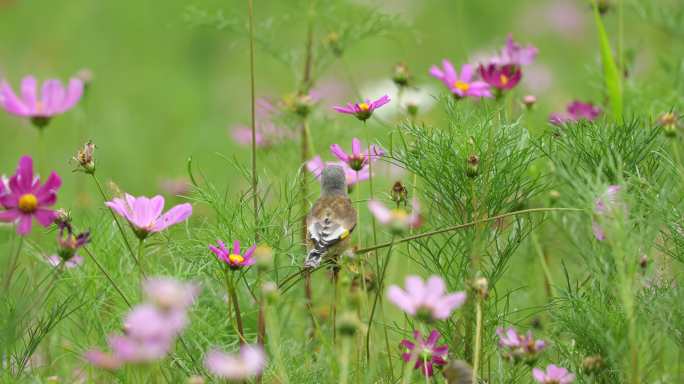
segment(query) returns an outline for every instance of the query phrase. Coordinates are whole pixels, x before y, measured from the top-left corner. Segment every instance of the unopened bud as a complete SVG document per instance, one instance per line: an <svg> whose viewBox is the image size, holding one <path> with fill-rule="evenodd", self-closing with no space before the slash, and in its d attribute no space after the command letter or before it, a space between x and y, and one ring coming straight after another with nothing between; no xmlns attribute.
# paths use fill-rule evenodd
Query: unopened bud
<svg viewBox="0 0 684 384"><path fill-rule="evenodd" d="M668 112L661 115L658 119L658 124L663 128L664 134L668 137L675 137L677 133L678 123L678 116L672 112Z"/></svg>
<svg viewBox="0 0 684 384"><path fill-rule="evenodd" d="M83 147L82 149L78 150L77 154L72 159L77 162L80 169L76 169L92 175L95 171L95 161L93 155L94 151L96 147L92 142L93 141L88 141Z"/></svg>
<svg viewBox="0 0 684 384"><path fill-rule="evenodd" d="M404 185L400 181L396 181L393 186L391 192L391 198L398 206L403 203L404 206L406 206L408 198L408 191Z"/></svg>
<svg viewBox="0 0 684 384"><path fill-rule="evenodd" d="M556 190L553 190L549 191L549 198L552 204L558 202L556 201L560 200L561 196L560 192Z"/></svg>
<svg viewBox="0 0 684 384"><path fill-rule="evenodd" d="M324 38L323 42L333 53L337 57L341 57L343 53L343 49L340 43L339 38L339 34L335 32L331 32Z"/></svg>
<svg viewBox="0 0 684 384"><path fill-rule="evenodd" d="M392 78L393 82L400 88L408 86L410 82L411 76L407 66L403 63L398 63L394 68L394 72Z"/></svg>
<svg viewBox="0 0 684 384"><path fill-rule="evenodd" d="M354 336L361 326L361 322L355 312L347 311L349 312L342 313L339 317L337 325L338 330L341 336L352 337Z"/></svg>
<svg viewBox="0 0 684 384"><path fill-rule="evenodd" d="M263 270L267 270L273 266L273 253L272 248L266 245L260 245L256 247L253 256L256 261L256 265L259 269Z"/></svg>
<svg viewBox="0 0 684 384"><path fill-rule="evenodd" d="M263 296L268 303L272 304L278 301L280 297L280 292L277 284L271 281L263 283L261 288Z"/></svg>
<svg viewBox="0 0 684 384"><path fill-rule="evenodd" d="M471 154L467 159L466 171L466 175L471 178L478 176L479 172L479 166L480 160L478 156L474 154Z"/></svg>
<svg viewBox="0 0 684 384"><path fill-rule="evenodd" d="M488 297L489 293L488 284L488 280L484 277L480 277L475 279L473 283L473 287L475 291L482 300L486 300Z"/></svg>
<svg viewBox="0 0 684 384"><path fill-rule="evenodd" d="M522 100L525 107L529 110L536 104L537 98L533 95L525 95Z"/></svg>
<svg viewBox="0 0 684 384"><path fill-rule="evenodd" d="M582 364L583 369L586 373L591 374L599 373L604 366L604 361L600 355L591 355L593 356L588 356L583 359Z"/></svg>
<svg viewBox="0 0 684 384"><path fill-rule="evenodd" d="M409 116L414 117L416 117L419 111L419 105L413 102L408 102L406 106L406 110Z"/></svg>

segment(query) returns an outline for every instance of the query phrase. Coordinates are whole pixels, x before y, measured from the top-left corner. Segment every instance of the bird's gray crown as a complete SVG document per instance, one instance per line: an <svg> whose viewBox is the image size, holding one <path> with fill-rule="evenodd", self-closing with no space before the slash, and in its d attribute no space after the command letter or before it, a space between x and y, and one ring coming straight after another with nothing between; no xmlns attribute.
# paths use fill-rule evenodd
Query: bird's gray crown
<svg viewBox="0 0 684 384"><path fill-rule="evenodd" d="M322 189L320 194L325 195L347 195L346 175L342 167L335 165L329 165L324 168L322 172L321 185Z"/></svg>

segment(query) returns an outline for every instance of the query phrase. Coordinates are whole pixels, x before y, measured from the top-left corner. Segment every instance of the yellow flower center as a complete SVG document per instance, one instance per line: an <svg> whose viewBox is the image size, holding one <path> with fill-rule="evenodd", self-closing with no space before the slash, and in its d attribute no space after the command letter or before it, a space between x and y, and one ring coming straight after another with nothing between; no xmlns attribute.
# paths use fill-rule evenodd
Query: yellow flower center
<svg viewBox="0 0 684 384"><path fill-rule="evenodd" d="M367 103L363 102L361 103L359 103L358 106L362 111L368 111L370 107L369 106Z"/></svg>
<svg viewBox="0 0 684 384"><path fill-rule="evenodd" d="M242 264L244 261L244 257L238 254L230 254L228 257L232 264Z"/></svg>
<svg viewBox="0 0 684 384"><path fill-rule="evenodd" d="M38 203L36 195L30 194L25 194L20 197L19 201L18 206L21 211L25 213L32 213L36 210Z"/></svg>
<svg viewBox="0 0 684 384"><path fill-rule="evenodd" d="M469 84L460 80L458 80L454 82L454 87L464 92L466 92L469 90L470 86Z"/></svg>
<svg viewBox="0 0 684 384"><path fill-rule="evenodd" d="M408 217L408 213L405 210L401 209L393 209L391 213L393 219L402 221Z"/></svg>
<svg viewBox="0 0 684 384"><path fill-rule="evenodd" d="M504 75L506 74L501 74L500 76L500 80L501 84L505 86L506 85L508 84L509 80L508 76Z"/></svg>

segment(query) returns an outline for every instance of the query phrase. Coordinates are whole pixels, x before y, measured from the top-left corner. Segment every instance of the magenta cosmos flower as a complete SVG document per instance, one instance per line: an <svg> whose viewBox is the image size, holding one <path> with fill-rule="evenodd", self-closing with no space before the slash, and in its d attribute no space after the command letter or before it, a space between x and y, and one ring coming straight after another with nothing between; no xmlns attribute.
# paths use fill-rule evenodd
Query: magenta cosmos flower
<svg viewBox="0 0 684 384"><path fill-rule="evenodd" d="M491 63L486 66L480 65L479 68L479 73L483 80L492 87L500 91L509 90L515 87L520 81L522 77L522 72L520 67L509 64L503 66Z"/></svg>
<svg viewBox="0 0 684 384"><path fill-rule="evenodd" d="M433 65L430 70L430 74L434 77L442 81L447 87L456 97L461 98L468 96L473 97L492 97L489 86L486 82L473 80L474 74L472 65L468 64L464 64L461 68L461 74L457 73L452 63L444 58L442 64L442 68Z"/></svg>
<svg viewBox="0 0 684 384"><path fill-rule="evenodd" d="M534 368L532 372L533 377L538 383L545 384L568 384L573 382L576 376L570 372L566 369L552 364L546 367L546 372L538 368Z"/></svg>
<svg viewBox="0 0 684 384"><path fill-rule="evenodd" d="M205 367L214 375L226 379L236 381L245 381L260 374L266 366L266 356L262 348L258 346L249 345L245 345L240 348L239 354L232 354L223 352L215 349L208 352L205 358L204 363Z"/></svg>
<svg viewBox="0 0 684 384"><path fill-rule="evenodd" d="M507 36L506 44L501 50L500 54L492 59L490 62L502 66L508 65L519 66L532 64L538 53L538 49L531 45L523 47L513 40L512 33Z"/></svg>
<svg viewBox="0 0 684 384"><path fill-rule="evenodd" d="M384 155L384 151L379 147L375 145L370 145L370 148L363 152L362 150L361 141L357 138L352 138L352 152L348 154L337 144L332 144L330 148L331 152L335 156L341 161L347 164L353 171L360 171L370 163L370 161L375 161Z"/></svg>
<svg viewBox="0 0 684 384"><path fill-rule="evenodd" d="M164 198L159 195L150 198L142 196L137 198L125 193L125 198L115 198L111 201L105 202L106 205L128 221L138 238L142 239L146 238L149 234L159 232L172 225L185 221L192 213L192 206L187 203L176 205L167 212L162 215L165 202Z"/></svg>
<svg viewBox="0 0 684 384"><path fill-rule="evenodd" d="M347 106L334 106L333 109L340 113L355 115L359 120L364 121L371 117L373 111L392 101L388 95L383 95L383 96L375 100L366 99L364 102L356 103L348 103Z"/></svg>
<svg viewBox="0 0 684 384"><path fill-rule="evenodd" d="M57 238L59 247L57 255L52 255L47 258L48 263L56 267L57 267L63 264L66 268L73 268L78 266L83 263L84 260L82 256L76 254L77 250L84 246L90 241L90 232L85 232L78 234L74 234L71 225L67 222L59 224L60 230Z"/></svg>
<svg viewBox="0 0 684 384"><path fill-rule="evenodd" d="M0 203L6 210L0 212L0 222L17 222L17 234L24 236L31 232L33 217L42 227L47 227L53 223L57 216L56 211L46 208L55 205L57 198L57 191L61 185L61 180L55 172L51 173L45 183L41 186L39 177L34 177L32 157L24 156L20 159L16 173L10 178L6 187L1 182L3 193L0 189Z"/></svg>
<svg viewBox="0 0 684 384"><path fill-rule="evenodd" d="M504 331L504 328L499 328L495 331L499 337L499 345L505 358L515 362L523 360L531 363L537 359L539 352L546 348L546 342L543 340L535 340L529 330L527 334L518 334L515 329L511 327Z"/></svg>
<svg viewBox="0 0 684 384"><path fill-rule="evenodd" d="M411 228L417 228L421 225L422 221L420 214L420 207L417 200L413 198L412 205L412 209L410 214L405 209L398 208L390 209L380 202L376 200L369 201L368 205L369 209L374 216L381 224L390 226L393 232L400 234Z"/></svg>
<svg viewBox="0 0 684 384"><path fill-rule="evenodd" d="M232 269L239 269L243 267L253 265L256 261L253 255L257 245L250 246L242 255L240 248L240 242L237 240L234 241L232 250L228 250L225 245L221 240L217 240L218 247L210 245L209 248L219 259L224 262Z"/></svg>
<svg viewBox="0 0 684 384"><path fill-rule="evenodd" d="M448 353L448 345L437 346L437 342L441 336L437 330L433 330L425 341L419 331L414 331L414 340L413 342L406 339L402 340L400 345L405 348L402 358L405 362L415 361L414 369L420 369L421 373L429 377L434 374L434 365L446 365L446 360Z"/></svg>
<svg viewBox="0 0 684 384"><path fill-rule="evenodd" d="M590 103L586 103L579 101L573 101L566 107L566 113L554 113L550 115L549 122L555 125L561 125L570 122L576 122L584 119L590 121L596 120L602 112L601 108Z"/></svg>
<svg viewBox="0 0 684 384"><path fill-rule="evenodd" d="M405 290L395 285L390 286L387 293L390 301L409 315L416 316L423 321L445 320L451 315L452 311L463 305L466 299L466 292L458 292L447 294L445 284L442 278L438 276L430 276L426 283L420 276L408 276L405 281L406 286Z"/></svg>
<svg viewBox="0 0 684 384"><path fill-rule="evenodd" d="M306 167L317 179L320 179L323 170L326 166L333 165L341 166L345 173L346 181L348 186L351 186L362 181L369 179L370 175L369 168L366 166L362 169L358 171L353 170L348 164L342 161L336 162L324 162L319 155L314 157L314 158L307 162Z"/></svg>
<svg viewBox="0 0 684 384"><path fill-rule="evenodd" d="M60 80L54 79L46 80L43 84L39 95L37 89L38 85L34 76L27 76L22 79L20 97L17 96L7 81L3 80L0 83L0 106L5 109L8 113L18 116L30 118L34 125L41 128L48 124L51 118L55 116L63 113L75 106L83 94L84 85L81 79L74 78L70 79L69 84L65 88Z"/></svg>

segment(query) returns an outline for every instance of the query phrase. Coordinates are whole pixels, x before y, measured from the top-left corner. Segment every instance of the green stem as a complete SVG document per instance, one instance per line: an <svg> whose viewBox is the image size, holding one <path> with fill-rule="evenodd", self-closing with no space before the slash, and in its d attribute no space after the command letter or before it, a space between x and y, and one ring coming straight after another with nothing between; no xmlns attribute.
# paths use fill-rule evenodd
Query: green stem
<svg viewBox="0 0 684 384"><path fill-rule="evenodd" d="M145 271L143 266L144 262L143 256L144 254L144 240L142 237L139 241L137 256L138 264L140 275L140 282L142 283L146 277Z"/></svg>
<svg viewBox="0 0 684 384"><path fill-rule="evenodd" d="M472 368L472 383L478 383L477 379L479 375L479 367L481 350L482 328L483 317L482 314L482 297L478 295L476 303L476 329L474 345L473 370Z"/></svg>
<svg viewBox="0 0 684 384"><path fill-rule="evenodd" d="M234 309L237 331L240 341L241 345L247 343L244 333L242 318L237 294L233 279L231 275L228 274L231 272L226 272L226 283L229 297L232 305Z"/></svg>
<svg viewBox="0 0 684 384"><path fill-rule="evenodd" d="M370 344L371 334L374 316L377 304L378 304L380 295L382 294L385 274L388 265L392 250L394 242L394 236L393 236L384 261L378 280L378 285L373 303L369 317L368 326L368 330L366 334L366 338L365 343L366 349L367 363L371 364L370 363ZM392 351L388 350L388 358L391 359L391 352Z"/></svg>
<svg viewBox="0 0 684 384"><path fill-rule="evenodd" d="M131 303L123 292L97 259L94 254L89 251L87 247L82 247L88 255L93 261L97 267L103 274L105 276L112 286L122 298L128 307L130 308L132 307Z"/></svg>
<svg viewBox="0 0 684 384"><path fill-rule="evenodd" d="M555 285L553 281L545 254L537 237L536 233L532 230L531 237L532 241L536 252L537 252L543 270L545 281L545 289L549 300L556 296L555 289Z"/></svg>
<svg viewBox="0 0 684 384"><path fill-rule="evenodd" d="M351 338L348 336L344 336L342 342L342 352L340 356L340 363L341 367L340 374L339 384L347 384L349 375L349 363L351 351Z"/></svg>

